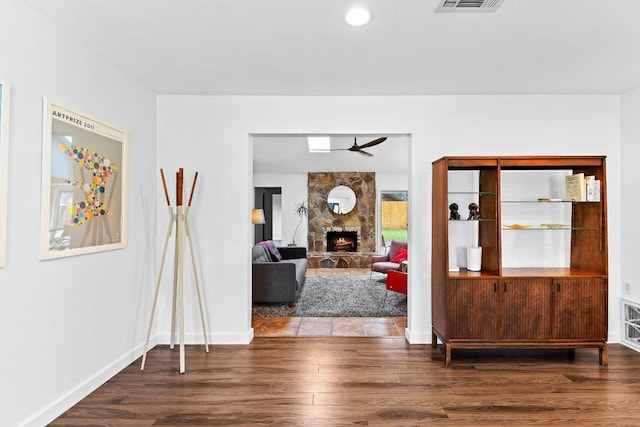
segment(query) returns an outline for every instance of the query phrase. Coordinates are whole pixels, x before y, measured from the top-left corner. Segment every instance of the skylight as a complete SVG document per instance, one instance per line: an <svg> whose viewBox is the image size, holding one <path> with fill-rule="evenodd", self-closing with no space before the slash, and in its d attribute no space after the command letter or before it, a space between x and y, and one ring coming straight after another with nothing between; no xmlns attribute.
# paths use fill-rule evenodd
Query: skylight
<svg viewBox="0 0 640 427"><path fill-rule="evenodd" d="M307 137L308 141L309 151L311 153L325 153L330 152L330 137L326 136L322 136L320 137Z"/></svg>

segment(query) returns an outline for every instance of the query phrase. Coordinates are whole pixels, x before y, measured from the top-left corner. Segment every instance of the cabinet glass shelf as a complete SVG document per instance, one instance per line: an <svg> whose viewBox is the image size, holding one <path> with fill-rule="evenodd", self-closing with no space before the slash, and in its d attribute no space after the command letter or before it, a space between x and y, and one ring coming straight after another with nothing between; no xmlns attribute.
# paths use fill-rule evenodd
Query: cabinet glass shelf
<svg viewBox="0 0 640 427"><path fill-rule="evenodd" d="M576 203L601 203L597 201L587 201L565 200L501 200L501 203L510 204L547 204L570 203L572 204Z"/></svg>
<svg viewBox="0 0 640 427"><path fill-rule="evenodd" d="M567 227L561 226L552 227L532 226L526 226L524 227L502 227L501 230L518 231L555 230L562 230L585 231L599 231L599 227L577 227L565 226Z"/></svg>
<svg viewBox="0 0 640 427"><path fill-rule="evenodd" d="M495 195L495 192L490 192L472 191L455 191L451 192L448 192L449 195L481 195L479 196L488 195Z"/></svg>
<svg viewBox="0 0 640 427"><path fill-rule="evenodd" d="M493 222L497 221L495 219L481 218L479 219L463 219L455 220L449 219L449 222Z"/></svg>

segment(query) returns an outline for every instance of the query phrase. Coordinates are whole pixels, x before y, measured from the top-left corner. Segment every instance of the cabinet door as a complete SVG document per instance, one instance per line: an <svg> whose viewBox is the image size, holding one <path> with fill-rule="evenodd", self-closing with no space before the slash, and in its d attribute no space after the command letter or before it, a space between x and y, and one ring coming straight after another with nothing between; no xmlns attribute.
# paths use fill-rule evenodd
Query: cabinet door
<svg viewBox="0 0 640 427"><path fill-rule="evenodd" d="M605 340L607 323L606 318L606 305L607 297L605 280L601 278L573 278L569 279L554 279L555 293L554 326L553 339Z"/></svg>
<svg viewBox="0 0 640 427"><path fill-rule="evenodd" d="M497 339L498 293L498 284L496 280L484 279L462 279L460 280L450 280L448 293L447 304L449 308L450 332L451 339L488 340Z"/></svg>
<svg viewBox="0 0 640 427"><path fill-rule="evenodd" d="M506 340L543 340L551 338L552 296L550 279L540 279L528 278L526 279L506 279L502 282L501 289L503 297L503 314L502 337Z"/></svg>

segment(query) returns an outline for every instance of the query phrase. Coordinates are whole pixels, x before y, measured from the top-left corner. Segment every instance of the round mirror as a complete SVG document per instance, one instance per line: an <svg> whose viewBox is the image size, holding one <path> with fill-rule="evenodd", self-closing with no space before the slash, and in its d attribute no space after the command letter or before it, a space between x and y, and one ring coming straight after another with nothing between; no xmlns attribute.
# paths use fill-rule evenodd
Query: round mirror
<svg viewBox="0 0 640 427"><path fill-rule="evenodd" d="M356 202L356 195L352 189L344 185L340 185L332 189L329 193L327 199L328 206L330 210L337 214L346 214L350 212L354 209Z"/></svg>

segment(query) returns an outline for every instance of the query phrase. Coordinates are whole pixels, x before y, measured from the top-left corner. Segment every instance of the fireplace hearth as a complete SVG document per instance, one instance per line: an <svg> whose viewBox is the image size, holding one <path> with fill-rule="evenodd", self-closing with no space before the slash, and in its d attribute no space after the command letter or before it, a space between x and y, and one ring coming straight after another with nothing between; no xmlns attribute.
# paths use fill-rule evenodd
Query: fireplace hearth
<svg viewBox="0 0 640 427"><path fill-rule="evenodd" d="M358 235L357 231L327 231L327 252L356 252L358 244Z"/></svg>

